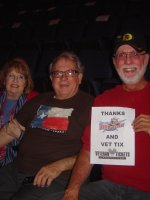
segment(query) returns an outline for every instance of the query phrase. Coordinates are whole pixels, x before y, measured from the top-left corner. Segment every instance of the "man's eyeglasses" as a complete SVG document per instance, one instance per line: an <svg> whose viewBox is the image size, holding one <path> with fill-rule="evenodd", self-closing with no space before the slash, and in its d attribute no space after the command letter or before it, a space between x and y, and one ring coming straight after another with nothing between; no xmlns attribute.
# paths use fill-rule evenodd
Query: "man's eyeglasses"
<svg viewBox="0 0 150 200"><path fill-rule="evenodd" d="M17 80L21 82L24 82L25 80L25 76L22 74L18 75L12 74L14 73L9 73L6 78L9 80Z"/></svg>
<svg viewBox="0 0 150 200"><path fill-rule="evenodd" d="M134 51L130 52L127 52L129 53L123 52L119 53L115 55L116 59L121 60L125 60L129 57L131 59L139 59L141 55L144 55L145 53L146 52L142 53L141 53Z"/></svg>
<svg viewBox="0 0 150 200"><path fill-rule="evenodd" d="M51 72L51 76L55 78L60 78L65 76L66 77L73 77L79 74L79 71L71 69L70 70L64 71L53 71Z"/></svg>

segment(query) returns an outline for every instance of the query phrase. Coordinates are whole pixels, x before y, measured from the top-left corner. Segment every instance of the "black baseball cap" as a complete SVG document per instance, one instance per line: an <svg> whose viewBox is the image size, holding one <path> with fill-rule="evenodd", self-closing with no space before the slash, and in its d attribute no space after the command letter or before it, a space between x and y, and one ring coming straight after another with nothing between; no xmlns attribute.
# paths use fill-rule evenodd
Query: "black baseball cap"
<svg viewBox="0 0 150 200"><path fill-rule="evenodd" d="M143 51L147 52L146 41L144 37L145 36L137 32L136 33L132 32L127 32L127 31L122 33L116 36L118 37L115 38L113 51L114 53L115 54L118 48L122 45L128 44L129 45L133 47L137 52L141 52Z"/></svg>

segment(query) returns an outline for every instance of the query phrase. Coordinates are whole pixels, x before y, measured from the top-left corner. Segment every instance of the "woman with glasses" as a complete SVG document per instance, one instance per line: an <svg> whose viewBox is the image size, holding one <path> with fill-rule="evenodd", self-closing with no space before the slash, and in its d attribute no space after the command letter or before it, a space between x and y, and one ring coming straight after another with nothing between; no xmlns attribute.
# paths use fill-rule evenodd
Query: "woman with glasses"
<svg viewBox="0 0 150 200"><path fill-rule="evenodd" d="M0 129L5 124L8 122L13 119L16 114L22 107L25 103L25 102L29 100L38 94L37 92L33 91L32 92L33 86L33 82L31 76L31 75L28 64L21 58L14 58L6 63L0 72L0 86L1 90L0 95ZM13 161L17 154L18 148L22 135L20 135L20 137L9 144L5 146L3 146L0 150L0 167L4 166Z"/></svg>

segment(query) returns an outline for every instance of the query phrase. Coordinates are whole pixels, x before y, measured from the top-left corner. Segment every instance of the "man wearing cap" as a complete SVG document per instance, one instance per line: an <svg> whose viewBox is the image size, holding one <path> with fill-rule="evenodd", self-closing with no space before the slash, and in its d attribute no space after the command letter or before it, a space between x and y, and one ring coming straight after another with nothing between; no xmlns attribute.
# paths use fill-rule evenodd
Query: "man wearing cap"
<svg viewBox="0 0 150 200"><path fill-rule="evenodd" d="M83 137L83 146L81 150L77 161L74 168L70 182L64 195L62 200L118 200L150 200L150 108L149 104L150 100L150 84L144 77L149 60L149 55L146 47L146 43L142 35L136 34L129 32L125 32L117 37L114 44L113 53L113 62L116 70L123 83L112 89L106 91L102 94L96 97L94 103L93 107L114 107L112 106L132 108L135 109L135 119L133 123L133 132L135 139L135 163L133 166L125 165L118 165L108 164L102 165L102 179L98 181L84 184L91 171L93 165L90 162L90 125L85 129ZM61 199L58 195L56 199Z"/></svg>

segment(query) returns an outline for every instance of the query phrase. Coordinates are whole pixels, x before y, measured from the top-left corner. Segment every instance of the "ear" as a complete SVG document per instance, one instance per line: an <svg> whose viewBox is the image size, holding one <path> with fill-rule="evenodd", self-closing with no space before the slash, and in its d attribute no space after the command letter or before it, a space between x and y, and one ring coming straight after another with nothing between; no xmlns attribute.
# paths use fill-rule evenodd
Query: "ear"
<svg viewBox="0 0 150 200"><path fill-rule="evenodd" d="M145 62L147 62L148 63L150 58L150 54L148 53L146 54L145 55Z"/></svg>
<svg viewBox="0 0 150 200"><path fill-rule="evenodd" d="M83 78L83 74L81 73L80 72L78 76L79 78L79 84L81 84Z"/></svg>
<svg viewBox="0 0 150 200"><path fill-rule="evenodd" d="M4 86L6 86L6 78L3 83Z"/></svg>
<svg viewBox="0 0 150 200"><path fill-rule="evenodd" d="M52 76L50 74L49 78L52 82Z"/></svg>
<svg viewBox="0 0 150 200"><path fill-rule="evenodd" d="M113 64L116 68L116 61L115 57L112 58Z"/></svg>

